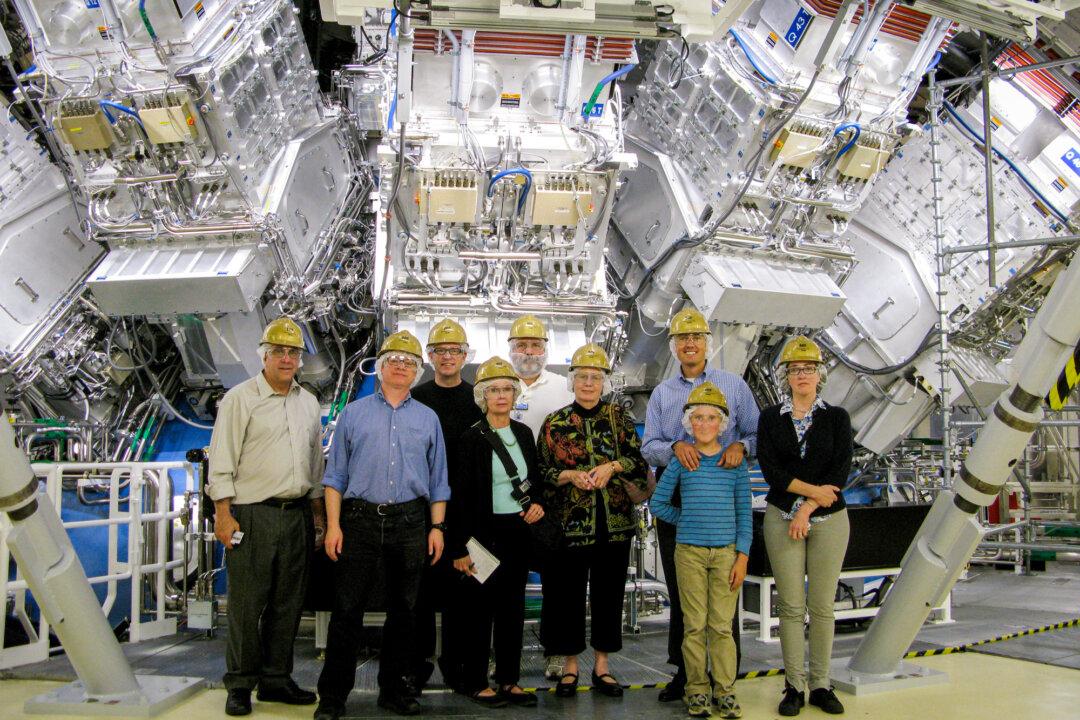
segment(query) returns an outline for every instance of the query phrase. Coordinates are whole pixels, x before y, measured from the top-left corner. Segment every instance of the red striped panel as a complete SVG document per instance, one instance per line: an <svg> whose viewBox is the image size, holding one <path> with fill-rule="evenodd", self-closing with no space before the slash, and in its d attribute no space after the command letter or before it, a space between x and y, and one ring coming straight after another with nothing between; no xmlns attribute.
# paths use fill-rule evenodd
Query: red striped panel
<svg viewBox="0 0 1080 720"><path fill-rule="evenodd" d="M560 57L563 53L566 35L487 31L477 31L475 42L475 52L479 54L528 56L533 57ZM633 38L588 36L586 42L586 56L592 61L627 62L632 56L634 43ZM450 50L450 43L437 29L421 28L414 31L414 48L421 52L435 52L438 47L444 52ZM454 29L455 37L461 38L461 32Z"/></svg>

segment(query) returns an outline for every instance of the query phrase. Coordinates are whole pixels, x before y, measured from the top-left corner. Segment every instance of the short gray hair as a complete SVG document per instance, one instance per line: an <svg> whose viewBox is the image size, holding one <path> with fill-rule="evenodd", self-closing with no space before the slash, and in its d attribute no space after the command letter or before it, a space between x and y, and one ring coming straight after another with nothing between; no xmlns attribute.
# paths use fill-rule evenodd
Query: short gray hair
<svg viewBox="0 0 1080 720"><path fill-rule="evenodd" d="M775 372L780 386L780 390L783 395L791 395L791 389L788 380L788 363L783 363L778 365ZM816 392L820 394L827 382L828 371L825 363L816 363L818 371L818 383Z"/></svg>
<svg viewBox="0 0 1080 720"><path fill-rule="evenodd" d="M610 378L611 372L598 368L586 368L600 371L604 377L602 388L602 397L610 394L613 390L613 386ZM574 387L576 371L580 368L574 368L568 371L567 378L567 388L571 393L575 392Z"/></svg>
<svg viewBox="0 0 1080 720"><path fill-rule="evenodd" d="M693 437L692 426L690 419L693 412L696 408L704 406L716 409L722 418L718 435L723 434L729 426L730 422L730 417L722 408L709 404L697 404L686 407L682 417L682 425L685 431Z"/></svg>
<svg viewBox="0 0 1080 720"><path fill-rule="evenodd" d="M496 380L507 380L513 383L514 391L513 398L515 402L522 392L521 381L510 378L492 378L492 379L480 381L473 386L473 397L476 404L486 416L488 410L485 392Z"/></svg>

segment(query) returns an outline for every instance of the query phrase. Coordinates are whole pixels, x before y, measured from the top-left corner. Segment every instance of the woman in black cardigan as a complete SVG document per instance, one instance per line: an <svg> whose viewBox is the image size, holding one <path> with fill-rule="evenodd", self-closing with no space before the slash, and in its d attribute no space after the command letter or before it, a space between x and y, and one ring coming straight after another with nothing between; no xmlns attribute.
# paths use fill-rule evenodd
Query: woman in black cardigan
<svg viewBox="0 0 1080 720"><path fill-rule="evenodd" d="M760 412L756 456L769 487L764 525L764 538L777 588L781 643L786 675L785 691L778 713L794 717L805 703L804 691L810 686L809 702L830 714L841 714L844 709L829 684L829 666L833 641L835 593L849 538L849 525L842 491L851 469L852 435L849 414L842 408L825 404L817 394L826 377L820 348L801 335L785 344L778 369L786 400ZM804 619L808 609L810 651L809 678L804 668Z"/></svg>
<svg viewBox="0 0 1080 720"><path fill-rule="evenodd" d="M461 632L463 666L461 688L472 700L485 707L527 706L536 705L536 695L519 687L526 586L531 542L528 525L542 519L544 511L537 496L540 484L535 441L531 430L524 424L511 420L509 414L520 391L519 379L509 362L496 357L483 363L477 373L474 397L486 417L465 431L458 442L458 452L450 467L451 496L447 517L447 556L452 559L454 568L462 574L457 590L457 620L463 624ZM476 568L465 544L471 537L501 561L498 567L483 585L472 577ZM502 443L515 467L519 480L516 488L491 442ZM497 690L489 688L487 674L493 624ZM523 487L522 480L537 486L535 493Z"/></svg>

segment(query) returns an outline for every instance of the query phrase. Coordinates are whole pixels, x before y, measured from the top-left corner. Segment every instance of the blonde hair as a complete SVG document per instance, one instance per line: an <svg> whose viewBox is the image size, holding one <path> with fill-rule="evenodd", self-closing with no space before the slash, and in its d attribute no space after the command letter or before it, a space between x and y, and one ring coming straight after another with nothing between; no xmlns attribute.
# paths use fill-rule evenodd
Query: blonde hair
<svg viewBox="0 0 1080 720"><path fill-rule="evenodd" d="M694 410L699 407L709 407L717 410L721 417L721 421L718 435L723 434L728 428L730 424L730 417L723 409L714 405L706 404L698 404L687 407L684 411L682 418L682 425L687 433L693 436L692 427L690 418Z"/></svg>

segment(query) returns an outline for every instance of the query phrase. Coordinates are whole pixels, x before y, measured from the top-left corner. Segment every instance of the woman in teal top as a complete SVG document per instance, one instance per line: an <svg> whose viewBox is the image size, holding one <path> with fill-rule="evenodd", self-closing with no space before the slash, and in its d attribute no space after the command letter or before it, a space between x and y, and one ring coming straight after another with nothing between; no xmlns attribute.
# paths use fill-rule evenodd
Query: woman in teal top
<svg viewBox="0 0 1080 720"><path fill-rule="evenodd" d="M465 431L458 442L458 452L448 468L451 494L447 517L446 554L462 577L449 621L462 623L460 656L463 664L460 690L482 706L536 705L536 696L518 686L525 612L525 596L531 541L528 525L544 517L540 496L521 483L539 484L535 439L530 428L509 418L520 389L518 377L508 362L496 356L479 367L473 395L486 417ZM483 585L472 577L475 568L465 543L472 537L499 560L499 566ZM487 673L493 627L497 690L488 687ZM517 488L492 443L500 443L516 468Z"/></svg>

